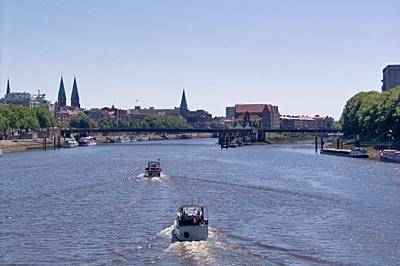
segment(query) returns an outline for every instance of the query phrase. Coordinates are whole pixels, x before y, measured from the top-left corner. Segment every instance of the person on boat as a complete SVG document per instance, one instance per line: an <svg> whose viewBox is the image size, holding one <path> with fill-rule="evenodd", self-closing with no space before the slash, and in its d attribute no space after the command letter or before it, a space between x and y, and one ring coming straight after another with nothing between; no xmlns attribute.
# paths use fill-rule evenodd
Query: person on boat
<svg viewBox="0 0 400 266"><path fill-rule="evenodd" d="M194 224L198 224L200 221L200 211L198 211L194 217Z"/></svg>

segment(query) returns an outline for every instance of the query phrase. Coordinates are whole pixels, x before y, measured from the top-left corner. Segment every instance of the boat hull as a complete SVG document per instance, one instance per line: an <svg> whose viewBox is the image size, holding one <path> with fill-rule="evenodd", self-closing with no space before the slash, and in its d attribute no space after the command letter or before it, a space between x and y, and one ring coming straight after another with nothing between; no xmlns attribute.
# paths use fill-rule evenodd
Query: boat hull
<svg viewBox="0 0 400 266"><path fill-rule="evenodd" d="M79 146L79 143L77 141L73 141L69 140L71 141L66 141L60 146L63 148L74 148Z"/></svg>
<svg viewBox="0 0 400 266"><path fill-rule="evenodd" d="M400 151L390 150L392 151L381 151L380 155L380 159L382 162L399 163L400 163Z"/></svg>
<svg viewBox="0 0 400 266"><path fill-rule="evenodd" d="M362 149L355 149L351 150L347 149L325 149L320 151L320 154L328 155L332 155L345 157L360 158L369 158L369 153Z"/></svg>
<svg viewBox="0 0 400 266"><path fill-rule="evenodd" d="M159 172L152 172L146 171L146 174L144 174L148 177L161 177L162 172L161 171Z"/></svg>
<svg viewBox="0 0 400 266"><path fill-rule="evenodd" d="M173 233L179 241L203 241L208 239L208 225L205 224L201 225L195 225L179 226L175 221L174 229Z"/></svg>

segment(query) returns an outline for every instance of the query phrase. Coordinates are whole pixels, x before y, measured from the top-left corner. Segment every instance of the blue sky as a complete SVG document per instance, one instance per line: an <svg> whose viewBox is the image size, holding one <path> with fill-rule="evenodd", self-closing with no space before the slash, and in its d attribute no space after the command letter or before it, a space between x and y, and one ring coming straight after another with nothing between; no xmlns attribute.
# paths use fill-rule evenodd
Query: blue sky
<svg viewBox="0 0 400 266"><path fill-rule="evenodd" d="M56 1L0 0L0 95L5 94L7 78L10 78L11 90L36 93L39 88L50 101L56 101L61 73L63 77L69 104L74 74L77 80L82 107L88 108L114 105L119 108L133 108L137 101L142 107L171 108L179 106L182 89L185 88L189 110L204 109L215 115L225 115L225 107L240 103L270 103L278 106L281 114L327 115L338 119L347 100L359 91L381 90L382 68L389 64L400 64L400 0L341 1L305 0L243 1L230 0L198 1L153 0L127 1Z"/></svg>

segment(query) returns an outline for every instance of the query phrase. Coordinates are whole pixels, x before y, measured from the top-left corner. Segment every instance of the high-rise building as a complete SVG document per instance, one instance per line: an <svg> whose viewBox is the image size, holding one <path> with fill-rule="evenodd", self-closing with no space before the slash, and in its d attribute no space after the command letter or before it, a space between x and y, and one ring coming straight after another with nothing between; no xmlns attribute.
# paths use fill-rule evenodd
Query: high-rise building
<svg viewBox="0 0 400 266"><path fill-rule="evenodd" d="M387 65L383 70L383 76L382 83L383 81L382 88L382 92L386 91L386 90L394 88L398 86L400 86L400 65Z"/></svg>
<svg viewBox="0 0 400 266"><path fill-rule="evenodd" d="M227 120L234 120L235 118L235 107L233 106L229 106L227 107L226 108L226 116L225 116Z"/></svg>
<svg viewBox="0 0 400 266"><path fill-rule="evenodd" d="M63 80L62 75L61 77L59 89L58 96L58 105L61 107L66 106L66 96Z"/></svg>
<svg viewBox="0 0 400 266"><path fill-rule="evenodd" d="M72 87L71 102L71 107L80 108L80 102L78 90L76 79L74 76L73 89Z"/></svg>

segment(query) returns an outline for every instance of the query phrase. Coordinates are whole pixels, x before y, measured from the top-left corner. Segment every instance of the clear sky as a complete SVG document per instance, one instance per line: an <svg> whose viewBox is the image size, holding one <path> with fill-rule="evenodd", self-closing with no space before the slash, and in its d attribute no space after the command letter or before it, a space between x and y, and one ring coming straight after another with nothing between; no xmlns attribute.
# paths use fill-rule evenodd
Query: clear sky
<svg viewBox="0 0 400 266"><path fill-rule="evenodd" d="M0 96L5 94L7 80L9 76L12 91L36 93L39 88L51 102L56 102L61 73L63 77L69 105L74 75L76 76L82 107L88 108L114 105L118 108L133 108L137 101L142 107L171 108L179 106L182 91L184 87L190 110L204 109L215 115L225 115L225 106L232 106L239 103L268 103L279 106L280 114L327 115L339 119L346 101L359 91L381 90L382 68L389 64L400 64L400 0L336 0L332 1L318 0L205 0L199 1L155 0L97 1L79 0L57 1L0 0Z"/></svg>

